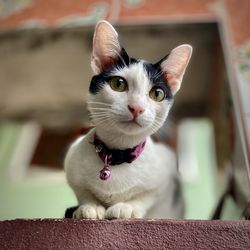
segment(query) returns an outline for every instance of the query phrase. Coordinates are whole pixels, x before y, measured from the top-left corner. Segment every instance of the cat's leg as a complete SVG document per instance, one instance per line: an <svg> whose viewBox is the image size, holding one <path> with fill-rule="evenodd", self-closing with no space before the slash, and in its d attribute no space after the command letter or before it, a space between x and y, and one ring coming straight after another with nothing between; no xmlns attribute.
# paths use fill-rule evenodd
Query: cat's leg
<svg viewBox="0 0 250 250"><path fill-rule="evenodd" d="M107 209L105 214L105 218L110 219L120 219L139 218L143 218L146 214L148 210L152 207L155 202L156 198L156 192L146 192L144 193L139 195L135 197L131 200L124 202L119 202L115 204Z"/></svg>
<svg viewBox="0 0 250 250"><path fill-rule="evenodd" d="M79 193L75 191L76 195L78 199L79 204L80 204L76 211L73 214L73 218L80 219L104 219L105 217L105 212L106 210L97 199L93 197L93 196L89 191L85 190L81 190Z"/></svg>

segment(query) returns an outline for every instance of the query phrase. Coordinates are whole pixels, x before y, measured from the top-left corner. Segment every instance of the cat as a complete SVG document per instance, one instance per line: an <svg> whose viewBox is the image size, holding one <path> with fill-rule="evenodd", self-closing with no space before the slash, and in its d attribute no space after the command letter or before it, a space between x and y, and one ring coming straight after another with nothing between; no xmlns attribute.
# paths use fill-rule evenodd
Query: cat
<svg viewBox="0 0 250 250"><path fill-rule="evenodd" d="M93 41L93 48L91 60L91 66L95 74L90 83L88 101L88 108L92 122L96 126L88 134L77 139L68 150L65 160L65 170L68 183L73 190L77 198L79 205L72 218L100 219L159 218L183 218L184 205L178 174L175 154L164 145L153 142L150 136L162 126L172 105L174 96L181 86L181 82L192 53L192 47L186 43L175 48L166 56L157 63L152 64L143 60L139 60L129 57L125 49L121 47L116 30L109 22L102 20L96 26Z"/></svg>

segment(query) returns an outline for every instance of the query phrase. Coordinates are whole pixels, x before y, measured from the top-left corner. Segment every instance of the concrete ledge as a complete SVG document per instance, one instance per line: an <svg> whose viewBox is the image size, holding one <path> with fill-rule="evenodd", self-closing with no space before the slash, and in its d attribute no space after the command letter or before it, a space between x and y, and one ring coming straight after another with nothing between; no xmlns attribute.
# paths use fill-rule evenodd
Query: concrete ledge
<svg viewBox="0 0 250 250"><path fill-rule="evenodd" d="M57 220L20 220L5 221L0 222L0 249L16 249L89 249L161 249L250 249L250 221L199 221L155 220L115 220L111 221L89 220L75 220L71 219Z"/></svg>

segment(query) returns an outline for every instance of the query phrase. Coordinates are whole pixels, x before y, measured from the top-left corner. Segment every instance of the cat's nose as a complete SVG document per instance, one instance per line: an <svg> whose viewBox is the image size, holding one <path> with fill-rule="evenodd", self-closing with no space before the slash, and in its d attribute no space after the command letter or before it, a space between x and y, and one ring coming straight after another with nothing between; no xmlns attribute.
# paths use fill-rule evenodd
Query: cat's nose
<svg viewBox="0 0 250 250"><path fill-rule="evenodd" d="M134 118L138 117L140 115L145 111L145 109L139 105L134 104L132 105L128 105L128 108L129 110L132 114Z"/></svg>

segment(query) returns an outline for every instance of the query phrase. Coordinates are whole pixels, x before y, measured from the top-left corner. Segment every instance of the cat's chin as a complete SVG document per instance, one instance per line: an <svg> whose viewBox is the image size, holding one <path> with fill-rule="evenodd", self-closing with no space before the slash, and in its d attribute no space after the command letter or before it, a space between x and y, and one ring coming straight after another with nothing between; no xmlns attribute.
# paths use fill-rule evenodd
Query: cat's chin
<svg viewBox="0 0 250 250"><path fill-rule="evenodd" d="M118 122L116 123L116 127L121 133L129 135L133 135L140 134L147 131L149 127L141 124L139 122L130 120L132 121L126 121Z"/></svg>
<svg viewBox="0 0 250 250"><path fill-rule="evenodd" d="M131 121L124 121L119 123L123 126L127 126L134 127L132 126L137 127L143 128L143 126L138 122L134 120L129 120Z"/></svg>

